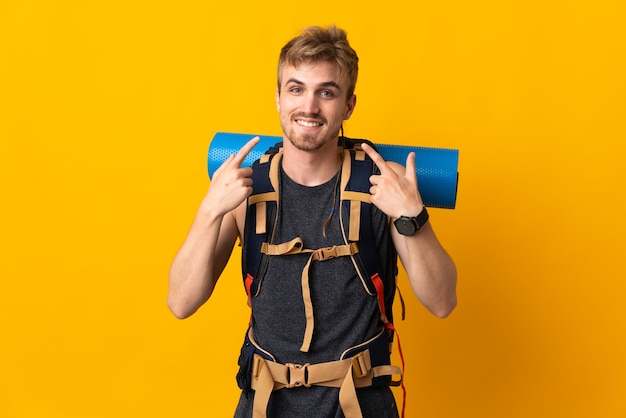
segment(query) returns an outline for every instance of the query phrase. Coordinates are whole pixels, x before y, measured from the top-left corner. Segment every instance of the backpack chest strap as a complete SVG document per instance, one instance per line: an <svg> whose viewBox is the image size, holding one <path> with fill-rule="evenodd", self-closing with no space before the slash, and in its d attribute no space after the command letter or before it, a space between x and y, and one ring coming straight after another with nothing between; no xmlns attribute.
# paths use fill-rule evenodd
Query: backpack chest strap
<svg viewBox="0 0 626 418"><path fill-rule="evenodd" d="M357 243L353 243L321 248L315 250L303 248L303 243L301 238L297 237L290 241L280 244L275 244L263 243L261 247L261 252L267 255L272 256L301 254L306 253L310 254L309 258L302 272L301 279L302 294L305 310L306 326L302 345L300 351L305 352L309 351L314 329L314 319L309 280L309 270L312 261L324 261L343 256L352 256L358 253L358 247Z"/></svg>

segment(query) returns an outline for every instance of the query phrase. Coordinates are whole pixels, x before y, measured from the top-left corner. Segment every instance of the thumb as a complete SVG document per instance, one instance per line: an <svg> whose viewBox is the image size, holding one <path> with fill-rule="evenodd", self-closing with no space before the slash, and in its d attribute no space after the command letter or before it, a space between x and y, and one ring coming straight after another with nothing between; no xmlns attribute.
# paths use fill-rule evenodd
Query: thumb
<svg viewBox="0 0 626 418"><path fill-rule="evenodd" d="M405 177L409 180L415 183L417 181L416 176L416 157L415 152L410 152L407 157L406 162L406 166Z"/></svg>

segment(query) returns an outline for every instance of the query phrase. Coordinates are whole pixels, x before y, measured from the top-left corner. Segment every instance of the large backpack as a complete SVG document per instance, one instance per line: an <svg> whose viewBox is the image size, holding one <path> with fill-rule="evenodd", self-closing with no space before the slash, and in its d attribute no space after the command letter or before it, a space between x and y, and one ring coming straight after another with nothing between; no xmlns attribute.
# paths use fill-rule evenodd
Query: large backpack
<svg viewBox="0 0 626 418"><path fill-rule="evenodd" d="M311 365L279 364L271 353L256 344L251 327L247 330L239 359L238 385L245 393L255 389L253 417L264 417L271 393L278 389L314 385L339 387L339 402L346 418L362 418L356 391L357 387L392 385L404 387L402 378L404 363L399 340L398 345L402 369L390 364L391 345L395 330L392 320L392 304L384 301L392 301L396 290L397 266L397 252L390 248L394 273L389 274L381 269L371 221L373 209L370 199L370 176L379 173L378 168L360 147L360 143L366 142L373 147L372 142L341 137L338 144L343 150L343 161L340 183L340 224L345 243L328 248L306 249L300 237L285 243L274 243L274 234L280 212L279 183L280 162L282 158L282 143L278 143L253 164L253 191L248 199L243 241L242 271L249 304L252 308L252 298L259 294L270 256L307 253L311 255L302 274L303 301L305 306L306 326L301 351L308 352L313 333L313 311L308 284L308 270L312 259L321 261L340 256L349 256L367 293L377 297L383 329L374 337L344 351L339 360ZM391 376L400 376L398 381ZM402 411L404 415L404 396Z"/></svg>
<svg viewBox="0 0 626 418"><path fill-rule="evenodd" d="M311 256L313 260L321 260L341 256L349 256L368 294L377 296L381 314L381 319L388 331L390 340L393 334L393 316L391 303L385 304L385 296L394 295L396 288L397 266L397 255L393 249L392 254L394 266L393 277L386 277L386 272L382 271L371 225L372 204L370 202L370 176L378 173L378 168L359 146L363 141L374 147L370 141L340 137L339 146L343 148L343 162L340 186L340 221L345 245L315 250ZM302 248L302 242L297 240L287 243L275 243L273 235L280 211L279 202L279 171L282 154L282 141L270 149L258 160L253 165L253 192L249 197L243 241L242 272L250 306L252 297L256 296L260 290L270 256L283 255L312 251ZM307 326L307 333L301 351L308 351L312 330ZM308 305L307 316L312 314L312 307Z"/></svg>

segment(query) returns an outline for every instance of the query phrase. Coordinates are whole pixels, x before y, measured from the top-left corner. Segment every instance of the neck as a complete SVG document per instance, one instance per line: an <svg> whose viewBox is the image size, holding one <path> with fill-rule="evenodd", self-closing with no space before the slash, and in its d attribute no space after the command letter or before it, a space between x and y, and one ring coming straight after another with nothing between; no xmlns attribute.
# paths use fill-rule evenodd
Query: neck
<svg viewBox="0 0 626 418"><path fill-rule="evenodd" d="M288 145L284 147L282 165L285 172L292 180L301 185L310 187L322 184L330 180L340 170L342 159L336 142L315 151L303 151Z"/></svg>

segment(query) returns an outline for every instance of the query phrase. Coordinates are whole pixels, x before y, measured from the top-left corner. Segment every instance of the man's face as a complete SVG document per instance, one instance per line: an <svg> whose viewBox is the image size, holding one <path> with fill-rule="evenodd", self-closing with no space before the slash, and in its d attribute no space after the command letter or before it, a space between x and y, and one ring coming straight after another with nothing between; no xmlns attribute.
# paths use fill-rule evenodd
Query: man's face
<svg viewBox="0 0 626 418"><path fill-rule="evenodd" d="M347 99L347 81L346 76L341 76L339 69L336 64L325 61L302 63L295 67L286 63L282 69L281 86L276 95L277 106L280 114L281 126L285 136L296 148L306 151L316 150L331 142L335 143L343 121L349 119L356 104L356 96Z"/></svg>

